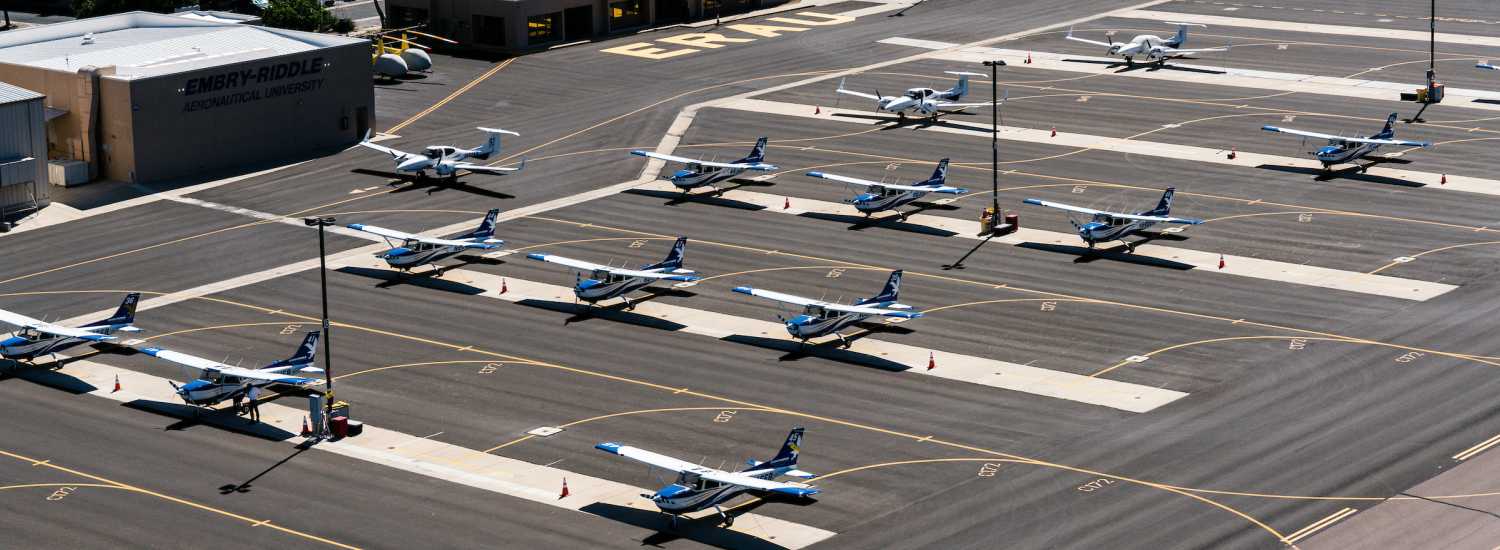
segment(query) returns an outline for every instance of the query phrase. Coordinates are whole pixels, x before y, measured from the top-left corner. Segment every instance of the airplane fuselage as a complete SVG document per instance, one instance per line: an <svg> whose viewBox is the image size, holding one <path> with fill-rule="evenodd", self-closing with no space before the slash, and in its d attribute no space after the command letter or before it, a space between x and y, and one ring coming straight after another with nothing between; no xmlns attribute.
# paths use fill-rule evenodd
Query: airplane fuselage
<svg viewBox="0 0 1500 550"><path fill-rule="evenodd" d="M592 303L621 296L650 285L655 279L635 277L612 277L608 279L586 279L579 282L574 288L575 296L588 303Z"/></svg>
<svg viewBox="0 0 1500 550"><path fill-rule="evenodd" d="M265 387L271 383L252 381L248 385L243 381L227 378L219 383L203 379L196 379L176 389L176 393L188 404L199 406L210 406L246 393L250 385Z"/></svg>
<svg viewBox="0 0 1500 550"><path fill-rule="evenodd" d="M893 210L915 201L929 193L922 191L906 191L895 193L862 193L848 201L856 210L867 215L888 210Z"/></svg>
<svg viewBox="0 0 1500 550"><path fill-rule="evenodd" d="M419 244L413 247L404 246L393 248L377 254L382 259L386 261L389 266L403 270L430 264L456 256L470 249L466 247L448 246L441 246L426 248Z"/></svg>
<svg viewBox="0 0 1500 550"><path fill-rule="evenodd" d="M1091 246L1098 243L1119 240L1155 225L1155 222L1141 221L1133 221L1114 219L1098 219L1082 224L1078 228L1079 236Z"/></svg>
<svg viewBox="0 0 1500 550"><path fill-rule="evenodd" d="M668 180L676 187L684 190L688 190L709 185L734 178L745 171L744 169L719 168L714 167L704 167L696 169L683 169L675 172Z"/></svg>
<svg viewBox="0 0 1500 550"><path fill-rule="evenodd" d="M1353 162L1376 151L1382 144L1374 143L1366 143L1351 147L1344 147L1337 145L1328 145L1317 150L1314 154L1315 158L1326 168L1333 165Z"/></svg>
<svg viewBox="0 0 1500 550"><path fill-rule="evenodd" d="M752 491L748 487L730 484L722 484L713 481L700 479L692 483L679 479L679 482L668 485L649 497L661 511L676 515L687 514L715 507L741 494ZM741 472L742 475L769 480L781 475L781 469L762 469Z"/></svg>
<svg viewBox="0 0 1500 550"><path fill-rule="evenodd" d="M799 315L785 322L786 329L791 336L800 340L808 340L836 333L849 326L864 320L870 316L866 314L850 313L843 314L815 315L805 314Z"/></svg>
<svg viewBox="0 0 1500 550"><path fill-rule="evenodd" d="M70 337L49 335L23 329L11 337L0 341L0 357L7 359L29 361L38 357L55 353L86 343L88 340ZM107 335L115 333L122 325L108 325L94 330L95 333Z"/></svg>

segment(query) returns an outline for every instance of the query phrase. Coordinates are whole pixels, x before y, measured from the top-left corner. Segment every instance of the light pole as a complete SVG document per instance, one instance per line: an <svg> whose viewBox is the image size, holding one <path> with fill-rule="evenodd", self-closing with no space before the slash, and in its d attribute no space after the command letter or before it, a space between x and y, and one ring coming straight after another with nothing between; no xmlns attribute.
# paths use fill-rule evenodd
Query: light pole
<svg viewBox="0 0 1500 550"><path fill-rule="evenodd" d="M991 69L992 107L992 210L993 214L991 226L997 225L994 220L1002 216L998 201L998 112L999 108L998 97L998 68L1006 65L1005 60L990 60L982 63Z"/></svg>
<svg viewBox="0 0 1500 550"><path fill-rule="evenodd" d="M324 431L330 422L333 404L332 400L333 392L332 383L331 338L328 307L325 232L324 228L335 223L335 217L310 217L303 220L307 226L318 228L318 234L320 269L320 278L322 309L322 337L324 346L325 398Z"/></svg>

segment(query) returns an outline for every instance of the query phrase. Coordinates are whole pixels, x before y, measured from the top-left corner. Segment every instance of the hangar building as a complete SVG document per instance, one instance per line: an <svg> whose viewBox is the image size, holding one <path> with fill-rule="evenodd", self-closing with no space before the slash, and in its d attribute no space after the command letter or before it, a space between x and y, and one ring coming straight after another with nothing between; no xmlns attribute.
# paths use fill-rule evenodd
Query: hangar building
<svg viewBox="0 0 1500 550"><path fill-rule="evenodd" d="M459 41L468 47L496 51L519 52L628 32L665 24L712 18L717 14L727 15L783 4L788 0L386 0L391 28L428 24L431 32Z"/></svg>
<svg viewBox="0 0 1500 550"><path fill-rule="evenodd" d="M44 115L43 96L32 91L0 82L0 224L8 220L17 209L39 207L47 204L49 196L43 123Z"/></svg>
<svg viewBox="0 0 1500 550"><path fill-rule="evenodd" d="M368 40L185 18L145 12L132 12L10 31L0 34L0 80L45 94L48 159L82 161L87 167L87 178L134 182L169 180L298 157L356 142L374 122L371 50Z"/></svg>

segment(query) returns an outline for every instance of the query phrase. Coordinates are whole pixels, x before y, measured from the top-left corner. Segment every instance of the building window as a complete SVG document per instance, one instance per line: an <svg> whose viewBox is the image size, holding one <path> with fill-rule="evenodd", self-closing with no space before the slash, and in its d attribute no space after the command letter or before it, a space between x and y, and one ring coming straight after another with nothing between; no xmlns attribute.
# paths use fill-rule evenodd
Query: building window
<svg viewBox="0 0 1500 550"><path fill-rule="evenodd" d="M472 17L473 35L473 41L480 44L501 45L506 45L505 22L504 17L498 17L475 15Z"/></svg>
<svg viewBox="0 0 1500 550"><path fill-rule="evenodd" d="M609 3L609 11L610 15L609 28L613 30L642 26L648 23L645 12L643 0L624 0Z"/></svg>
<svg viewBox="0 0 1500 550"><path fill-rule="evenodd" d="M403 27L425 25L428 23L428 10L401 6L390 6L391 27Z"/></svg>
<svg viewBox="0 0 1500 550"><path fill-rule="evenodd" d="M528 44L539 44L561 40L560 27L561 12L530 16L527 21Z"/></svg>

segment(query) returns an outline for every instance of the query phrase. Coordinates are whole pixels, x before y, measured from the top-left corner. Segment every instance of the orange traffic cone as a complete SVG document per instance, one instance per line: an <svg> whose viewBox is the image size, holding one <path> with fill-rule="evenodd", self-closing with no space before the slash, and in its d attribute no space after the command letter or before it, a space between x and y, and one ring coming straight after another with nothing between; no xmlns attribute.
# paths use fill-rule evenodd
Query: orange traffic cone
<svg viewBox="0 0 1500 550"><path fill-rule="evenodd" d="M305 415L300 434L303 437L309 437L313 435L311 430L309 426L309 422L307 417Z"/></svg>
<svg viewBox="0 0 1500 550"><path fill-rule="evenodd" d="M1057 133L1055 126L1051 127L1051 137L1056 137Z"/></svg>
<svg viewBox="0 0 1500 550"><path fill-rule="evenodd" d="M570 494L566 480L565 476L562 482L562 486L561 493L558 499L567 498Z"/></svg>
<svg viewBox="0 0 1500 550"><path fill-rule="evenodd" d="M115 377L114 385L113 389L111 393L120 392L122 388L119 378L118 373Z"/></svg>
<svg viewBox="0 0 1500 550"><path fill-rule="evenodd" d="M506 281L503 277L502 279L502 286L499 292L500 294L504 294L508 292Z"/></svg>
<svg viewBox="0 0 1500 550"><path fill-rule="evenodd" d="M1223 255L1221 253L1219 260L1218 267L1219 269L1223 269L1226 265L1225 260Z"/></svg>
<svg viewBox="0 0 1500 550"><path fill-rule="evenodd" d="M820 106L815 106L815 115L821 114L821 111Z"/></svg>
<svg viewBox="0 0 1500 550"><path fill-rule="evenodd" d="M788 209L790 208L790 204L789 197L786 197L784 200L783 210Z"/></svg>
<svg viewBox="0 0 1500 550"><path fill-rule="evenodd" d="M1446 174L1442 174L1440 181L1440 185L1445 185L1447 181Z"/></svg>
<svg viewBox="0 0 1500 550"><path fill-rule="evenodd" d="M1032 62L1032 58L1031 51L1028 51L1028 53L1027 57L1024 62L1024 64L1031 64Z"/></svg>
<svg viewBox="0 0 1500 550"><path fill-rule="evenodd" d="M929 355L929 362L927 368L928 371L935 369L935 359L932 352L930 350Z"/></svg>
<svg viewBox="0 0 1500 550"><path fill-rule="evenodd" d="M1237 153L1236 148L1232 146L1231 150L1227 157L1229 160L1233 160L1237 158Z"/></svg>

